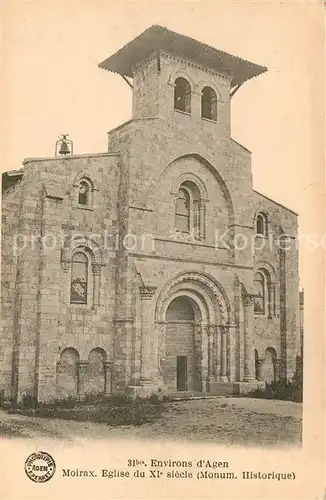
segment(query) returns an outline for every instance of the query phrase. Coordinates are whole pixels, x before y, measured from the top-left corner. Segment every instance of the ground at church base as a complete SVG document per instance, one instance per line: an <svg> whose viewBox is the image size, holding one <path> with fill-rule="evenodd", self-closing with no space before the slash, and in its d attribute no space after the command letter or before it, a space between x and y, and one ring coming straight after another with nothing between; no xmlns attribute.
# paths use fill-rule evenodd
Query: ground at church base
<svg viewBox="0 0 326 500"><path fill-rule="evenodd" d="M168 440L178 442L187 441L208 442L222 445L253 446L301 446L302 420L302 404L285 401L229 397L219 397L211 399L204 399L183 401L168 403L166 410L156 422L149 424L145 424L140 427L126 426L114 428L102 424L79 422L56 419L33 417L6 413L0 410L0 437L11 438L51 439L67 441L73 443L80 443L86 439L143 439Z"/></svg>

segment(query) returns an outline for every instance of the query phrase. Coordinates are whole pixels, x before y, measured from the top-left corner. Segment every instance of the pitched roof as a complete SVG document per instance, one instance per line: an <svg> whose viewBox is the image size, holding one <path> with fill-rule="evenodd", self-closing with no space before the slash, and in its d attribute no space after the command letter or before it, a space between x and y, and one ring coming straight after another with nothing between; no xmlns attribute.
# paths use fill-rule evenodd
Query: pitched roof
<svg viewBox="0 0 326 500"><path fill-rule="evenodd" d="M132 77L132 68L155 51L164 50L174 55L184 57L216 71L225 73L231 75L232 79L232 86L240 85L246 81L266 71L267 68L245 60L214 48L189 37L179 34L157 25L153 25L123 47L115 53L99 64L100 68L127 76Z"/></svg>

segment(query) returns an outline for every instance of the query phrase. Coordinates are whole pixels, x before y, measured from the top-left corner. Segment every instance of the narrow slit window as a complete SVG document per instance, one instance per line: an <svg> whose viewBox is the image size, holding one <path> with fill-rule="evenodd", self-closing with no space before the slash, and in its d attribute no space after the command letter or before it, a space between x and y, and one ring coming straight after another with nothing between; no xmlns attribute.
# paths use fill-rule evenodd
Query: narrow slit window
<svg viewBox="0 0 326 500"><path fill-rule="evenodd" d="M80 205L87 206L89 205L90 197L90 188L89 184L85 181L81 181L79 184L78 189L78 204Z"/></svg>
<svg viewBox="0 0 326 500"><path fill-rule="evenodd" d="M262 213L259 213L256 218L256 233L259 235L268 237L268 224L266 215Z"/></svg>

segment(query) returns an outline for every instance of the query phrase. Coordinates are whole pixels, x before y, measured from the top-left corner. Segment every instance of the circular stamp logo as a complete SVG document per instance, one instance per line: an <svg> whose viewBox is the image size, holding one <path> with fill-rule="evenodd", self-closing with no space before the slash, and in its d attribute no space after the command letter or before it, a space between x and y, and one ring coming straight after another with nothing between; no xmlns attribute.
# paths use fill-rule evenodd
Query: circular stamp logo
<svg viewBox="0 0 326 500"><path fill-rule="evenodd" d="M46 452L40 451L33 453L29 455L25 462L25 472L28 477L34 482L40 483L44 483L52 478L55 472L56 468L55 462L52 456Z"/></svg>

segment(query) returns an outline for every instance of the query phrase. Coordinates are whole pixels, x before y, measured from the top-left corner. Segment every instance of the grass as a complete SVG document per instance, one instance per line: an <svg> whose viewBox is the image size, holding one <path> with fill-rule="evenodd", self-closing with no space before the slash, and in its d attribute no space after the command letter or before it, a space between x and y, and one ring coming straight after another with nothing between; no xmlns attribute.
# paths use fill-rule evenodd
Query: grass
<svg viewBox="0 0 326 500"><path fill-rule="evenodd" d="M26 394L21 403L10 410L12 412L28 415L32 415L45 418L58 418L86 422L105 423L110 426L115 426L132 425L139 426L144 424L153 422L159 418L164 410L163 400L154 394L148 398L133 397L125 394L117 394L104 397L90 394L80 399L70 396L66 398L52 401L45 403L35 403L34 398Z"/></svg>
<svg viewBox="0 0 326 500"><path fill-rule="evenodd" d="M0 436L3 437L23 437L23 434L17 429L10 427L12 426L7 426L7 425L1 422L0 423Z"/></svg>

